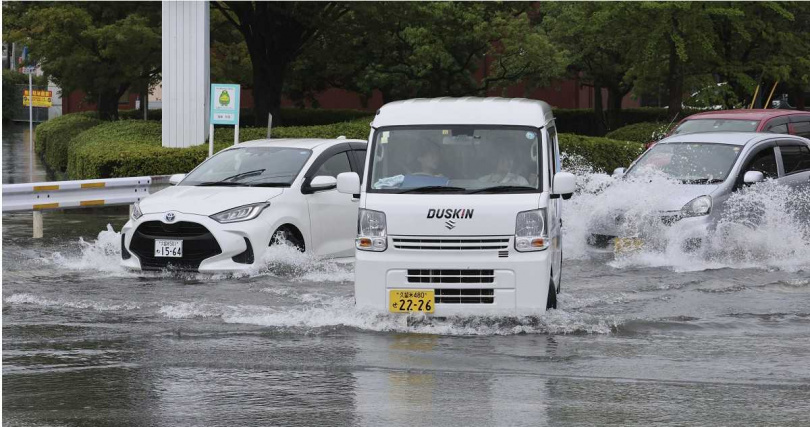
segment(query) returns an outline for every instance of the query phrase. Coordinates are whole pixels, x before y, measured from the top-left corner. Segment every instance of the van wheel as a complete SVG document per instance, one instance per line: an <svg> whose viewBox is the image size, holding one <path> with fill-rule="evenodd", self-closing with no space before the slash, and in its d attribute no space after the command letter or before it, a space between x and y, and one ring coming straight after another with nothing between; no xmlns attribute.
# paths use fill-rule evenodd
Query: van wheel
<svg viewBox="0 0 810 427"><path fill-rule="evenodd" d="M550 281L548 289L547 305L546 309L557 309L557 294L555 285L552 279L550 277Z"/></svg>
<svg viewBox="0 0 810 427"><path fill-rule="evenodd" d="M282 226L274 233L270 242L270 246L281 244L287 244L293 246L301 252L305 252L305 245L303 237L297 229L291 226Z"/></svg>

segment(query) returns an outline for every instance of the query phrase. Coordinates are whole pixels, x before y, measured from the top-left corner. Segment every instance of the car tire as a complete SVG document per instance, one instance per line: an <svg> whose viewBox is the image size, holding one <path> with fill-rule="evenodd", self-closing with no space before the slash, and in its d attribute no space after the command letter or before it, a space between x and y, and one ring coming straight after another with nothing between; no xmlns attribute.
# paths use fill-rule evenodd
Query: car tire
<svg viewBox="0 0 810 427"><path fill-rule="evenodd" d="M294 228L283 226L273 233L273 237L271 239L270 246L284 243L293 246L301 252L305 252L305 244L302 237Z"/></svg>
<svg viewBox="0 0 810 427"><path fill-rule="evenodd" d="M550 278L548 295L547 299L547 303L546 310L553 309L557 309L557 294L555 285L552 278Z"/></svg>

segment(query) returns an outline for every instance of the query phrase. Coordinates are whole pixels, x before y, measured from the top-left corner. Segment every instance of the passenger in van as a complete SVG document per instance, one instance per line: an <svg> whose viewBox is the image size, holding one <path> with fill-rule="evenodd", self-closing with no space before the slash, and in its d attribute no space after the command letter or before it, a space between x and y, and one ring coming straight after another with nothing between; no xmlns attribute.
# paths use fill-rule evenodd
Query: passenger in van
<svg viewBox="0 0 810 427"><path fill-rule="evenodd" d="M439 146L431 142L425 142L420 145L416 156L417 170L411 172L404 177L401 187L406 188L428 186L445 186L450 182L448 178L444 176L440 170L441 166L441 154Z"/></svg>
<svg viewBox="0 0 810 427"><path fill-rule="evenodd" d="M528 180L524 177L513 172L514 168L514 161L510 153L503 149L499 154L496 170L492 173L479 178L479 181L487 184L525 186L529 186Z"/></svg>

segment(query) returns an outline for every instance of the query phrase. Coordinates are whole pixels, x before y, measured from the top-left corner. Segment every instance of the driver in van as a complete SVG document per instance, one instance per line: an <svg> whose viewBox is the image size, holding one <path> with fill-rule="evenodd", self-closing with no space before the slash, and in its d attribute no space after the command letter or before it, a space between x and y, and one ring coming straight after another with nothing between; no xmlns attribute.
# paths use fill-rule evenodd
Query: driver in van
<svg viewBox="0 0 810 427"><path fill-rule="evenodd" d="M416 157L419 168L419 170L411 173L414 175L424 175L438 177L444 176L439 172L440 160L440 149L435 143L423 143L419 152Z"/></svg>
<svg viewBox="0 0 810 427"><path fill-rule="evenodd" d="M530 185L527 179L520 175L514 173L514 160L511 155L507 150L500 150L498 153L498 159L496 169L493 173L480 177L479 181L483 183L499 185L530 186Z"/></svg>

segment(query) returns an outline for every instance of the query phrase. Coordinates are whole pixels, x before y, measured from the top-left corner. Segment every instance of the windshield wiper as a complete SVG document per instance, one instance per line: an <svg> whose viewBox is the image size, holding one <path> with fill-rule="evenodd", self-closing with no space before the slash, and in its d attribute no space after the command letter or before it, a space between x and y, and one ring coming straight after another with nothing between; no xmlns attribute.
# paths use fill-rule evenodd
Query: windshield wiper
<svg viewBox="0 0 810 427"><path fill-rule="evenodd" d="M263 173L266 169L258 169L256 170L255 170L244 172L222 179L220 182L226 181L233 180L237 178L254 175Z"/></svg>
<svg viewBox="0 0 810 427"><path fill-rule="evenodd" d="M489 187L473 190L468 191L468 194L484 193L487 192L498 193L516 191L535 191L538 189L531 187L525 186L504 185L498 186Z"/></svg>
<svg viewBox="0 0 810 427"><path fill-rule="evenodd" d="M231 182L215 181L211 181L209 182L202 182L198 184L195 185L198 186L248 186L250 185L244 183L238 182Z"/></svg>
<svg viewBox="0 0 810 427"><path fill-rule="evenodd" d="M422 192L426 193L447 191L456 192L466 192L465 188L449 186L444 186L434 185L432 186L425 186L406 189L397 192L397 194Z"/></svg>
<svg viewBox="0 0 810 427"><path fill-rule="evenodd" d="M290 185L289 183L279 182L267 182L265 183L259 183L247 184L248 186L255 187L289 187Z"/></svg>

